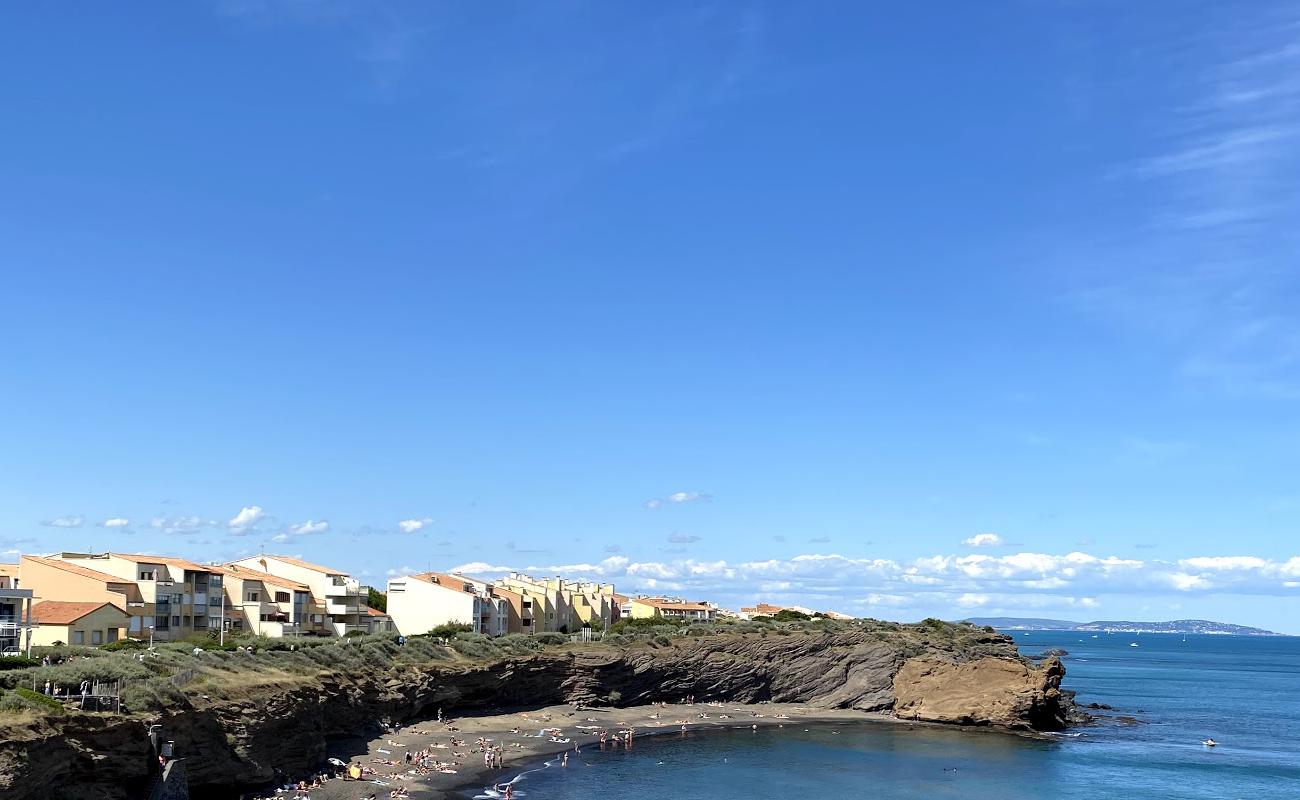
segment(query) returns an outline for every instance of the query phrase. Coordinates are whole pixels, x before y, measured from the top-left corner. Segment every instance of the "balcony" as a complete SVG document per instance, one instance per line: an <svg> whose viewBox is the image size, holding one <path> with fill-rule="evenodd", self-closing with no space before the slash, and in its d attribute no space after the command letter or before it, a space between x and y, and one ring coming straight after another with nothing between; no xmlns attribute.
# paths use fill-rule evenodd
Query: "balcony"
<svg viewBox="0 0 1300 800"><path fill-rule="evenodd" d="M334 577L325 585L325 594L327 597L337 597L358 596L360 588L359 582L353 579L348 578Z"/></svg>
<svg viewBox="0 0 1300 800"><path fill-rule="evenodd" d="M355 615L361 613L361 607L358 600L353 597L343 601L337 601L332 598L326 597L325 612L330 615Z"/></svg>

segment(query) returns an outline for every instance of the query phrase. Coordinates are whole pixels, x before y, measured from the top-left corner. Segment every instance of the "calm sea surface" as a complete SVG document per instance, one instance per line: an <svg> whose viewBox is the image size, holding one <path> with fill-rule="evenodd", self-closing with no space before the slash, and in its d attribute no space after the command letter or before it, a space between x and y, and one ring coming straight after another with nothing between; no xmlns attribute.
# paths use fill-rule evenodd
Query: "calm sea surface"
<svg viewBox="0 0 1300 800"><path fill-rule="evenodd" d="M529 772L516 783L515 797L533 800L777 798L961 798L967 800L1014 798L1196 798L1300 798L1300 639L1211 636L1091 634L1034 632L1015 636L1023 652L1032 655L1052 646L1068 650L1066 687L1078 690L1080 702L1114 705L1112 714L1138 717L1140 725L1105 724L1072 730L1080 735L1043 742L977 732L893 728L882 725L820 726L677 735L641 739L633 752L585 750L564 769L553 766ZM1198 743L1209 736L1221 743L1213 750Z"/></svg>

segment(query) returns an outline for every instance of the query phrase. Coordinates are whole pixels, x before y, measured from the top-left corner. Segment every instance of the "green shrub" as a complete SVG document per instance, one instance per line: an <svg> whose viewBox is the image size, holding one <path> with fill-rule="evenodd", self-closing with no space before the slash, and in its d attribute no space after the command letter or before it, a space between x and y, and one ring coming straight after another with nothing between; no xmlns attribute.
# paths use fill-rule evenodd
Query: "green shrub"
<svg viewBox="0 0 1300 800"><path fill-rule="evenodd" d="M104 645L99 649L104 652L109 652L132 651L144 649L146 644L136 639L124 638Z"/></svg>
<svg viewBox="0 0 1300 800"><path fill-rule="evenodd" d="M29 658L22 656L13 656L9 657L0 657L0 670L8 670L21 669L41 666L42 662L37 659Z"/></svg>
<svg viewBox="0 0 1300 800"><path fill-rule="evenodd" d="M547 646L562 645L568 641L567 636L559 633L551 632L546 632L538 634L534 637L539 644L543 646Z"/></svg>
<svg viewBox="0 0 1300 800"><path fill-rule="evenodd" d="M459 633L472 631L472 625L467 624L454 621L450 621L439 625L430 630L428 635L437 638L450 639L454 637Z"/></svg>

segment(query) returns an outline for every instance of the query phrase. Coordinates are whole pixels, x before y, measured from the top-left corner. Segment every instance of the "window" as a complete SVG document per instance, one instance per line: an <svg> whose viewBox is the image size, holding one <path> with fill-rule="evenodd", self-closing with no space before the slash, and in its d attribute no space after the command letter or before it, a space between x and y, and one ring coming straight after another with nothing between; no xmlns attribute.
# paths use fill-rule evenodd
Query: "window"
<svg viewBox="0 0 1300 800"><path fill-rule="evenodd" d="M260 593L256 591L247 591L245 597L246 602L260 602Z"/></svg>
<svg viewBox="0 0 1300 800"><path fill-rule="evenodd" d="M130 618L128 628L130 633L139 633L142 629L142 618L134 616Z"/></svg>
<svg viewBox="0 0 1300 800"><path fill-rule="evenodd" d="M97 646L103 644L104 635L102 630L95 630L91 632L91 644Z"/></svg>
<svg viewBox="0 0 1300 800"><path fill-rule="evenodd" d="M275 602L290 602L290 593L286 592L275 592Z"/></svg>
<svg viewBox="0 0 1300 800"><path fill-rule="evenodd" d="M84 645L84 631L72 631L72 644L77 645Z"/></svg>
<svg viewBox="0 0 1300 800"><path fill-rule="evenodd" d="M177 627L181 627L181 618L178 616L172 616L172 626Z"/></svg>
<svg viewBox="0 0 1300 800"><path fill-rule="evenodd" d="M139 580L144 581L156 581L156 570L145 570L141 569L139 575Z"/></svg>
<svg viewBox="0 0 1300 800"><path fill-rule="evenodd" d="M109 643L118 641L119 636L117 628L110 628L107 632L107 639Z"/></svg>

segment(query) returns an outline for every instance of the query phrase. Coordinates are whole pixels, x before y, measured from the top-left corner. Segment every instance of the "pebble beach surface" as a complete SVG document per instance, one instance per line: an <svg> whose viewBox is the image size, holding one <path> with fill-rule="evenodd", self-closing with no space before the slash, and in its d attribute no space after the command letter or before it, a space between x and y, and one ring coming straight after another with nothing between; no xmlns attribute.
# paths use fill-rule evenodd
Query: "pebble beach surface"
<svg viewBox="0 0 1300 800"><path fill-rule="evenodd" d="M282 798L308 797L312 800L360 800L367 797L388 798L393 791L405 788L410 797L430 800L464 796L476 789L510 781L525 765L535 764L544 757L568 752L570 766L582 766L581 750L600 747L601 731L607 734L606 748L629 746L615 740L620 731L631 731L631 749L641 737L708 729L782 726L814 722L891 722L889 715L847 710L814 709L798 704L681 703L620 708L577 708L566 705L503 713L457 717L440 722L435 719L409 724L344 753L337 753L338 760L367 770L361 781L332 778L302 792L291 790L247 796ZM425 751L448 771L433 770L421 775L405 754ZM501 767L485 767L483 749L501 747Z"/></svg>

